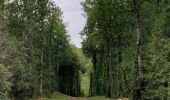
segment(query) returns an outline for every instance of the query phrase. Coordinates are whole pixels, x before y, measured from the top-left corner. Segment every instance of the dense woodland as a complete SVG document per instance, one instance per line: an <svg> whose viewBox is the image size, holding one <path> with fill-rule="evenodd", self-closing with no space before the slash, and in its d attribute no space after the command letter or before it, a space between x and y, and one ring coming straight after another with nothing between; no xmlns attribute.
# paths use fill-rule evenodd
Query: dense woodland
<svg viewBox="0 0 170 100"><path fill-rule="evenodd" d="M108 97L114 98L125 97L131 97L131 100L170 100L170 90L169 86L170 82L170 32L170 0L86 0L82 4L84 8L85 14L86 19L87 17L87 23L84 29L81 34L86 37L83 42L83 50L86 55L90 57L93 63L93 70L90 75L90 96L99 95L104 95Z"/></svg>
<svg viewBox="0 0 170 100"><path fill-rule="evenodd" d="M62 13L60 8L56 7L52 1L46 0L14 0L10 1L6 0L1 0L0 13L0 67L0 99L5 100L5 98L10 98L18 100L22 100L26 97L35 97L45 95L49 95L57 91L74 96L78 96L80 92L79 68L80 66L79 60L76 52L72 49L76 48L71 44L69 42L69 37L65 28L66 26L63 22L62 17Z"/></svg>
<svg viewBox="0 0 170 100"><path fill-rule="evenodd" d="M63 21L62 10L51 0L0 0L0 100L28 100L25 98L35 98L35 100L40 97L49 96L56 92L60 92L72 96L104 96L115 99L125 97L131 100L170 100L170 0L85 0L81 2L85 13L83 14L87 21L85 27L80 33L83 40L81 49L76 47L70 43L70 39L66 27L67 26ZM84 76L86 80L84 82ZM87 83L86 85L82 83Z"/></svg>

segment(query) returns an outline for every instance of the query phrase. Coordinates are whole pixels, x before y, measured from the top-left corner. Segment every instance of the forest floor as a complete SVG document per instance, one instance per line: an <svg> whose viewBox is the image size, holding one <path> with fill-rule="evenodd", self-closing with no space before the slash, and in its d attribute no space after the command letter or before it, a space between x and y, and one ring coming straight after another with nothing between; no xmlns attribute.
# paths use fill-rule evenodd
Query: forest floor
<svg viewBox="0 0 170 100"><path fill-rule="evenodd" d="M42 98L38 100L116 100L114 99L105 98L104 96L88 97L71 97L60 93L56 93L49 98ZM124 98L126 99L115 99L118 100L130 100L128 99Z"/></svg>

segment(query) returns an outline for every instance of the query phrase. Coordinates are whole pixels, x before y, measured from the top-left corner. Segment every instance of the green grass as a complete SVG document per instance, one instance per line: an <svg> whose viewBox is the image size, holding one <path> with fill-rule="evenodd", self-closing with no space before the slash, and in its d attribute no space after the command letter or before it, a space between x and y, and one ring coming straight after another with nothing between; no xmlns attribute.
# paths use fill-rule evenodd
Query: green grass
<svg viewBox="0 0 170 100"><path fill-rule="evenodd" d="M69 100L70 97L69 96L56 92L58 93L55 93L48 98L42 98L38 100Z"/></svg>
<svg viewBox="0 0 170 100"><path fill-rule="evenodd" d="M38 100L114 100L112 99L106 98L102 96L90 97L72 97L59 93L55 93L49 98L42 98ZM129 100L127 99L120 99L123 100ZM119 100L119 99L118 98L118 100Z"/></svg>
<svg viewBox="0 0 170 100"><path fill-rule="evenodd" d="M81 78L81 91L85 94L83 95L88 96L89 94L90 80L88 76L89 75L82 75Z"/></svg>

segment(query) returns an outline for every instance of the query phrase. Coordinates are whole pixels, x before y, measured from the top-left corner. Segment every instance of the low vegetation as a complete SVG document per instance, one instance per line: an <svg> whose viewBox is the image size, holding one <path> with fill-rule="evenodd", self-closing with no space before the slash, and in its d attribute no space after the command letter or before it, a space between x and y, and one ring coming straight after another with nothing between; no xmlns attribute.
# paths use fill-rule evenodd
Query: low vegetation
<svg viewBox="0 0 170 100"><path fill-rule="evenodd" d="M112 99L106 98L102 96L88 97L73 97L69 96L59 93L55 93L48 98L41 98L38 100L116 100L114 99ZM117 100L130 100L126 98L122 98L122 99L115 99Z"/></svg>

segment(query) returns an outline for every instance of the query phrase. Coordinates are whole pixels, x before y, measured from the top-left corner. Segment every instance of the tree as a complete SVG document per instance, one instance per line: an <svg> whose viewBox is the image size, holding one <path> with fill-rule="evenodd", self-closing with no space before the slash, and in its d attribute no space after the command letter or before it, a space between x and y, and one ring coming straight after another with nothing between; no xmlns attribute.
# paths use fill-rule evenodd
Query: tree
<svg viewBox="0 0 170 100"><path fill-rule="evenodd" d="M134 11L136 23L136 41L137 39L136 44L137 45L136 56L135 66L134 73L135 77L133 78L135 78L132 96L132 100L143 100L142 92L143 82L143 67L141 57L141 21L140 10L140 6L139 1L133 0L134 6Z"/></svg>
<svg viewBox="0 0 170 100"><path fill-rule="evenodd" d="M126 42L125 35L126 37L126 31L130 36L129 32L128 25L131 25L131 23L127 23L132 19L128 19L125 17L131 17L129 12L126 11L127 9L126 1L122 2L108 0L110 1L96 0L92 1L90 0L86 0L83 5L86 13L87 18L87 24L84 29L84 31L80 34L88 36L87 37L87 39L83 42L84 52L85 53L89 53L93 60L94 69L93 70L91 80L91 92L89 92L93 95L102 95L104 94L109 97L116 98L120 96L121 95L126 95L123 93L121 94L122 89L121 88L123 84L119 85L117 84L120 82L118 78L122 78L122 73L124 73L125 72L120 70L122 65L120 64L123 62L122 53L122 47L127 45ZM123 82L124 80L126 78L123 78ZM123 91L125 91L124 88Z"/></svg>
<svg viewBox="0 0 170 100"><path fill-rule="evenodd" d="M66 86L69 86L70 90L64 93L71 95L78 96L80 92L79 71L80 65L76 55L72 51L72 47L69 41L69 37L65 28L66 27L62 19L62 13L59 7L56 6L52 1L46 0L41 0L37 1L31 0L32 1L22 0L14 0L10 2L5 2L4 8L7 8L3 11L7 14L3 14L2 18L6 18L4 22L5 29L5 33L2 34L9 33L5 37L6 40L2 43L2 46L5 42L5 49L11 48L6 44L11 44L14 49L17 49L8 54L13 57L5 60L11 62L13 59L12 65L15 70L10 71L11 75L10 77L5 78L5 80L10 79L11 86L9 86L9 91L3 90L13 99L23 99L27 97L37 97L42 96L45 94L49 95L57 91L61 90L60 92L64 92L63 90L67 90L67 87L63 87L63 84L59 81L64 75L59 76L59 72L64 71L64 68L70 67L72 71L66 70L66 73L70 74L67 79L71 78L72 83L65 83ZM2 65L8 67L5 62L2 62ZM64 52L70 56L64 56L63 57ZM14 44L9 43L8 42L14 41ZM6 87L9 84L3 83ZM6 71L8 72L8 68L5 68ZM67 57L71 60L66 60ZM66 62L70 65L65 65Z"/></svg>

